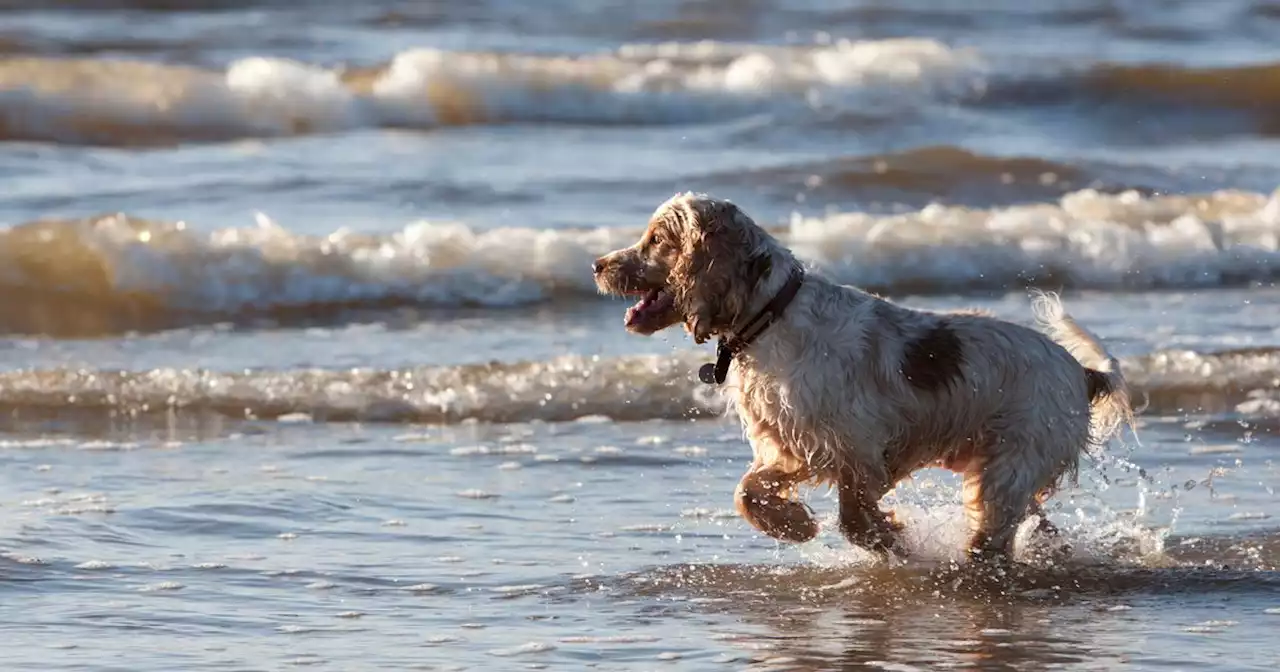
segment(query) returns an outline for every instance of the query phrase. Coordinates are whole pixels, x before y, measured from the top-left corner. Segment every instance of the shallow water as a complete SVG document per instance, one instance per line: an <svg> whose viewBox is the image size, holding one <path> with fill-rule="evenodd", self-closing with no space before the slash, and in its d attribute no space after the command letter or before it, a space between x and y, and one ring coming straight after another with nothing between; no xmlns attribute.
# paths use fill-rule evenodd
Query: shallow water
<svg viewBox="0 0 1280 672"><path fill-rule="evenodd" d="M1266 442L1240 443L1229 431L1188 441L1185 421L1153 420L1143 429L1151 483L1115 467L1104 490L1098 477L1061 496L1057 517L1075 548L1071 563L984 585L945 569L961 546L961 515L949 477L926 473L891 496L908 521L917 561L901 569L877 566L829 532L798 550L784 549L751 533L732 513L728 498L745 463L738 433L715 422L580 422L439 427L235 422L223 419L181 426L131 422L73 428L100 438L28 432L5 441L5 619L14 646L6 655L11 670L115 665L122 669L273 669L294 663L336 669L470 667L651 669L655 666L812 669L857 664L1008 666L1136 664L1270 669L1276 652L1265 641L1280 606L1280 539L1267 519L1280 478ZM829 521L832 502L819 495L811 502Z"/></svg>
<svg viewBox="0 0 1280 672"><path fill-rule="evenodd" d="M0 616L4 670L511 669L1276 669L1280 618L1280 319L1280 155L1277 132L1280 11L1263 1L1167 2L789 2L298 3L269 0L6 2L0 18L0 546ZM679 189L708 190L739 202L817 270L923 308L983 307L1009 319L1028 320L1027 287L1062 288L1069 310L1108 342L1146 406L1137 429L1055 499L1052 515L1071 543L1071 561L1051 567L1021 548L1030 565L1013 576L979 578L950 566L963 543L955 477L926 470L888 498L908 521L912 563L880 566L833 534L829 492L809 496L826 524L818 540L795 548L761 538L732 513L730 496L750 451L692 372L712 354L678 334L645 339L622 332L623 303L598 298L586 268L596 254L633 241L655 205Z"/></svg>

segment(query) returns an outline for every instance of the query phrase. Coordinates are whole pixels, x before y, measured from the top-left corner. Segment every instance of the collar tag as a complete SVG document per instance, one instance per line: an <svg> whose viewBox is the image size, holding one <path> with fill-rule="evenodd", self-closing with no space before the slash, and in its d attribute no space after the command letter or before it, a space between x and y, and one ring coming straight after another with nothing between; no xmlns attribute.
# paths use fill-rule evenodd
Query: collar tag
<svg viewBox="0 0 1280 672"><path fill-rule="evenodd" d="M699 380L704 384L713 385L723 384L727 377L728 370L733 357L733 353L722 338L717 344L717 359L715 363L707 363L701 366L698 373Z"/></svg>

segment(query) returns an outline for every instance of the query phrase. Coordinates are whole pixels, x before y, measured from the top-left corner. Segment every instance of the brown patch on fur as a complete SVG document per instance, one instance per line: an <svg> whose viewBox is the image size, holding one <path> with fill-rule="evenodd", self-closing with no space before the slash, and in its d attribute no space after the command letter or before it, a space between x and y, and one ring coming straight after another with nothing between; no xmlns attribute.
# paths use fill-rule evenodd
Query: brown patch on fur
<svg viewBox="0 0 1280 672"><path fill-rule="evenodd" d="M1085 373L1088 390L1088 397L1091 404L1109 395L1114 391L1107 374L1101 372L1090 368L1085 368Z"/></svg>
<svg viewBox="0 0 1280 672"><path fill-rule="evenodd" d="M964 358L961 340L946 324L939 324L932 327L921 336L907 345L904 352L901 370L913 387L927 392L938 391L955 381L961 378Z"/></svg>

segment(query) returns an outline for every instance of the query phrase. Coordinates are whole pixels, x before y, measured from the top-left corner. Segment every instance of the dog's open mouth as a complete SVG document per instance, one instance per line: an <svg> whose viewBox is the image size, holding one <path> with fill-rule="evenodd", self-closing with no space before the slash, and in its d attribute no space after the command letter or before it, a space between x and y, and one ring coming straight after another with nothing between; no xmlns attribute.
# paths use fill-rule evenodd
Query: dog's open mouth
<svg viewBox="0 0 1280 672"><path fill-rule="evenodd" d="M643 333L651 333L668 327L675 321L674 312L675 308L673 295L661 288L656 288L643 293L636 293L642 297L637 303L628 309L626 316L625 325L627 329Z"/></svg>

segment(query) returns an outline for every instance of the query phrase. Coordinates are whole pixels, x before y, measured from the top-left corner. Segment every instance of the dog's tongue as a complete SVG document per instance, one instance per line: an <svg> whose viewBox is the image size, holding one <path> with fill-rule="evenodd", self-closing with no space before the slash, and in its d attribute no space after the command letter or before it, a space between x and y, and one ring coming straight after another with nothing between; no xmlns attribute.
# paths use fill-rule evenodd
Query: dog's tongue
<svg viewBox="0 0 1280 672"><path fill-rule="evenodd" d="M672 296L656 289L651 291L627 311L626 320L626 326L634 326L649 318L654 314L664 310L671 304Z"/></svg>

